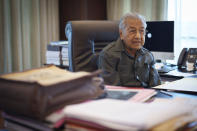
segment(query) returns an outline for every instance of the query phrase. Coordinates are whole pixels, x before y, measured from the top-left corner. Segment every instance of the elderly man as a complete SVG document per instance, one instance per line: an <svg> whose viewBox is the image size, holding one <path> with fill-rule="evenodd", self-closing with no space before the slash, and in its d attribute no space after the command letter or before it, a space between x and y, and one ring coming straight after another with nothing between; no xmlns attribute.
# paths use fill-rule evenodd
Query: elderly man
<svg viewBox="0 0 197 131"><path fill-rule="evenodd" d="M157 71L154 66L155 62L154 63L154 58L150 51L144 48L143 47L145 41L146 27L146 22L144 17L138 14L132 13L128 13L121 18L119 26L119 30L120 38L116 41L111 43L103 49L99 56L99 68L103 70L103 72L101 75L104 79L105 84L110 85L114 85L135 87L139 86L142 87L152 87L161 84L161 81Z"/></svg>

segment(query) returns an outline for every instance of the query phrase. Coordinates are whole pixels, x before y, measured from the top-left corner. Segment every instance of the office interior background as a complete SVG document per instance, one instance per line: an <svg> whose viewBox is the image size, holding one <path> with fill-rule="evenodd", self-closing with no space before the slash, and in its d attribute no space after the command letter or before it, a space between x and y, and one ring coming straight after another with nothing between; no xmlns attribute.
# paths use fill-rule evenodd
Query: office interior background
<svg viewBox="0 0 197 131"><path fill-rule="evenodd" d="M64 31L66 22L70 20L119 20L122 15L128 12L137 12L145 16L147 21L154 21L171 20L175 21L174 45L175 61L177 60L180 52L183 47L197 47L197 17L196 10L197 0L0 0L0 74L21 71L33 68L37 68L43 66L45 63L45 59L46 46L52 41L66 40Z"/></svg>

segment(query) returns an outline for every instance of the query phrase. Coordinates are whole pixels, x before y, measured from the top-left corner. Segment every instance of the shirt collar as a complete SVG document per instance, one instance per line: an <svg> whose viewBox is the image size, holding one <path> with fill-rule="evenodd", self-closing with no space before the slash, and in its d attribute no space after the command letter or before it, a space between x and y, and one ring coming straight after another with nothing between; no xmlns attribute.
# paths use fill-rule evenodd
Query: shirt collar
<svg viewBox="0 0 197 131"><path fill-rule="evenodd" d="M123 41L119 38L117 41L116 46L115 44L116 47L114 51L120 51L118 52L125 51L126 51L124 45ZM144 48L143 47L140 49L135 53L139 53L143 55L144 54L145 54Z"/></svg>
<svg viewBox="0 0 197 131"><path fill-rule="evenodd" d="M122 40L119 38L116 42L115 46L114 51L119 51L117 52L125 51L125 50Z"/></svg>

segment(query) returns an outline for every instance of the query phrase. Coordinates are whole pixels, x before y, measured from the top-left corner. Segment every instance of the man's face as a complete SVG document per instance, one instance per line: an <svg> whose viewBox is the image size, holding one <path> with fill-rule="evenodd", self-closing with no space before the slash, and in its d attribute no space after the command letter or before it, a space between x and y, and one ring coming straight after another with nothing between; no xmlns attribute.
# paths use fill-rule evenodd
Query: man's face
<svg viewBox="0 0 197 131"><path fill-rule="evenodd" d="M122 30L120 30L120 36L121 40L123 40L127 49L132 50L137 50L141 48L144 44L145 40L145 29L144 25L142 21L138 19L133 19L129 18L125 21L125 25L126 25L124 29Z"/></svg>

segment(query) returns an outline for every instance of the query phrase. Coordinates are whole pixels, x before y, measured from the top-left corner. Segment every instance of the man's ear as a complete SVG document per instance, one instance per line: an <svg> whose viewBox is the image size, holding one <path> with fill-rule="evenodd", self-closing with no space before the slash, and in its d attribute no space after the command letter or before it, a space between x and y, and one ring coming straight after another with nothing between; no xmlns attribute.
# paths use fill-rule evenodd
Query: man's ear
<svg viewBox="0 0 197 131"><path fill-rule="evenodd" d="M120 39L123 40L123 34L122 30L119 30Z"/></svg>

